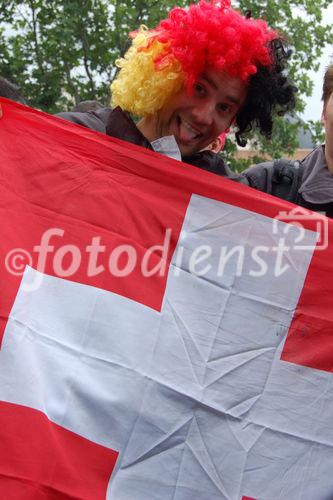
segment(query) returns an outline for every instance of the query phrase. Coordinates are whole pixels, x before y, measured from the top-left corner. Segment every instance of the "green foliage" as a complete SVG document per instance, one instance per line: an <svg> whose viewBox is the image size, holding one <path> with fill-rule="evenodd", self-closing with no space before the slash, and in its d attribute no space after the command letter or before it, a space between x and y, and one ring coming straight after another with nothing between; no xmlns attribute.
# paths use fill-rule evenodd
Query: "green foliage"
<svg viewBox="0 0 333 500"><path fill-rule="evenodd" d="M309 130L312 138L312 142L317 145L323 144L325 139L325 133L324 135L323 125L320 121L316 121L310 120L308 122L304 124L304 130Z"/></svg>
<svg viewBox="0 0 333 500"><path fill-rule="evenodd" d="M253 165L266 161L267 157L263 151L259 151L251 150L251 154L246 158L237 158L235 155L237 148L235 143L232 139L227 139L225 147L221 153L219 153L226 163L231 169L237 173L240 173L244 170Z"/></svg>
<svg viewBox="0 0 333 500"><path fill-rule="evenodd" d="M109 86L116 73L115 61L124 54L128 46L128 33L145 24L152 26L157 23L163 12L167 12L174 3L167 0L131 0L127 1L115 0L52 0L42 0L2 0L0 4L0 74L18 84L31 105L52 113L60 110L69 109L81 100L96 99L107 105L109 98Z"/></svg>
<svg viewBox="0 0 333 500"><path fill-rule="evenodd" d="M116 73L115 61L128 49L128 33L144 24L152 28L175 5L187 5L183 0L71 0L0 0L0 74L18 84L31 105L52 113L70 108L81 100L96 99L107 105L109 98L109 86ZM287 37L293 49L290 67L291 74L299 90L297 112L304 110L304 97L311 94L313 84L307 76L307 70L318 68L318 60L324 46L332 40L332 27L325 26L322 17L323 10L330 4L330 0L281 0L277 2L270 0L240 0L233 4L243 12L250 10L253 16L266 18L269 24ZM300 122L292 122L276 117L272 141L266 141L256 135L252 135L251 143L257 152L257 157L261 159L265 153L275 158L291 152L298 146L295 139ZM235 146L229 139L224 154L228 159L232 157ZM320 131L317 124L307 124L318 140ZM246 162L230 161L234 169L241 169Z"/></svg>

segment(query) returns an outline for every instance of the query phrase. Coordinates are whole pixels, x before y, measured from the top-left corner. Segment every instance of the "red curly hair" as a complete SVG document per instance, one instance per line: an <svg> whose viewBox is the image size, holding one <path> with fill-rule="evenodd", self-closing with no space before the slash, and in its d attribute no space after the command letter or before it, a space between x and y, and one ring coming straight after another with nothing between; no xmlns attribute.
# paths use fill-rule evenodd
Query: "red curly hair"
<svg viewBox="0 0 333 500"><path fill-rule="evenodd" d="M266 66L271 62L268 47L268 42L277 37L277 33L268 28L266 21L247 18L231 8L229 0L213 1L209 2L201 0L200 3L191 5L188 10L181 8L173 8L166 19L160 22L155 31L155 35L151 39L150 44L156 39L160 42L167 44L167 48L155 61L157 67L168 64L169 58L173 57L180 62L182 69L187 76L187 82L190 88L206 66L225 71L231 76L236 76L246 81L250 75L256 73L258 64Z"/></svg>

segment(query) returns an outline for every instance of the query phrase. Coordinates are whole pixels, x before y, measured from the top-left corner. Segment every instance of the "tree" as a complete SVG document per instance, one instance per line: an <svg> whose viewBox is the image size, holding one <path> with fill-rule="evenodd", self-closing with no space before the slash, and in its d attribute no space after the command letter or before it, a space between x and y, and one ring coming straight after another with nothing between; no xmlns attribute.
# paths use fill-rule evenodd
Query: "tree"
<svg viewBox="0 0 333 500"><path fill-rule="evenodd" d="M185 0L47 0L0 0L0 74L20 85L23 94L28 98L31 105L52 113L70 108L81 100L96 99L106 104L109 99L109 85L116 73L116 61L128 48L128 34L142 24L152 27L175 5L186 5ZM240 0L235 6L243 12L250 10L254 17L262 17L289 40L293 48L291 59L291 74L299 90L296 112L304 110L304 97L311 94L313 84L307 76L307 70L318 68L318 60L324 45L332 39L333 29L323 24L322 11L330 4L330 0L281 0L277 2L270 0ZM259 151L278 157L295 149L297 128L301 122L289 121L276 117L272 141L266 141L255 135L251 136L252 143ZM224 154L230 158L233 149L229 142ZM305 125L318 133L318 123ZM241 165L234 164L235 169Z"/></svg>
<svg viewBox="0 0 333 500"><path fill-rule="evenodd" d="M91 99L98 99L106 104L109 99L109 85L116 72L115 61L126 51L128 44L128 33L142 24L152 24L157 22L161 12L170 8L170 1L150 0L146 2L139 0L125 2L118 0L109 1L103 0L50 0L46 3L42 0L3 0L0 5L0 74L20 85L22 91L32 105L52 113L70 107L82 100Z"/></svg>
<svg viewBox="0 0 333 500"><path fill-rule="evenodd" d="M105 2L88 0L60 1L50 0L46 3L42 0L31 0L26 2L18 1L6 2L7 11L1 10L0 21L2 28L0 43L1 48L0 69L1 74L18 83L32 105L50 112L54 112L89 98L107 100L107 79L113 66L114 59L110 47L113 43L112 17Z"/></svg>

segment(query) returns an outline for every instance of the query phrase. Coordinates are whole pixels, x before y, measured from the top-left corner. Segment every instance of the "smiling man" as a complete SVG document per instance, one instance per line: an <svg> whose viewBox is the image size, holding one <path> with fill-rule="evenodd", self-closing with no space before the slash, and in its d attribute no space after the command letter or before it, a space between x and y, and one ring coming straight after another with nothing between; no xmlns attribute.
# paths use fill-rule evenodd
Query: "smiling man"
<svg viewBox="0 0 333 500"><path fill-rule="evenodd" d="M236 126L237 143L243 146L247 143L244 135L257 125L263 135L270 137L272 127L272 113L277 108L281 115L293 106L295 89L285 75L285 63L287 59L284 43L276 32L270 29L264 20L255 20L232 9L228 0L206 2L204 0L185 9L175 7L164 20L154 29L141 28L131 35L133 39L132 45L123 58L116 62L120 70L111 86L113 107L88 113L60 113L59 116L110 135L148 148L221 175L233 176L222 160L211 151L202 151L217 137L232 125ZM130 114L138 120L135 124Z"/></svg>
<svg viewBox="0 0 333 500"><path fill-rule="evenodd" d="M183 156L187 156L197 152L205 147L215 139L220 133L228 128L235 118L237 113L244 104L247 94L247 85L240 79L208 68L203 74L199 76L190 93L184 89L175 95L161 110L142 119L137 126L150 142L164 136L173 135Z"/></svg>

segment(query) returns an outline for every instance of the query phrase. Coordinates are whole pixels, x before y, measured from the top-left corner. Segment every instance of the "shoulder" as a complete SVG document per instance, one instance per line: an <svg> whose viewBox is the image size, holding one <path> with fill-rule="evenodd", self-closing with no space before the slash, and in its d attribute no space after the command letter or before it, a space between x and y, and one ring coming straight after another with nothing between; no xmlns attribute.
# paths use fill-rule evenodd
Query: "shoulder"
<svg viewBox="0 0 333 500"><path fill-rule="evenodd" d="M272 182L274 171L274 164L273 160L268 162L264 162L253 166L249 168L243 172L244 177L248 180L250 186L254 188L264 192L271 193L272 189Z"/></svg>
<svg viewBox="0 0 333 500"><path fill-rule="evenodd" d="M76 124L84 126L87 128L101 132L106 134L106 126L108 118L112 110L113 109L109 107L105 107L94 111L82 112L62 112L55 115L58 117L70 121Z"/></svg>
<svg viewBox="0 0 333 500"><path fill-rule="evenodd" d="M319 145L321 146L318 146L310 152L302 159L301 163L304 168L306 173L311 170L316 166L320 165L321 167L322 165L326 166L326 163L324 145Z"/></svg>

